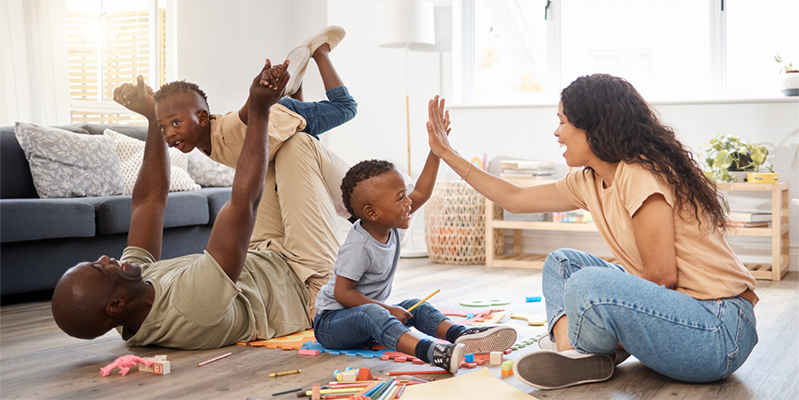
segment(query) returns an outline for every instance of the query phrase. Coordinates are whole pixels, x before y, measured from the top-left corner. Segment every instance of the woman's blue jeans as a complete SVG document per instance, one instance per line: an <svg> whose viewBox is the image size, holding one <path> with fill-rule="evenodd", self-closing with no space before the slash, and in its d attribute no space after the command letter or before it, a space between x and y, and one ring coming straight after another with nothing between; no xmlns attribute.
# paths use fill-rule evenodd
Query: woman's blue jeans
<svg viewBox="0 0 799 400"><path fill-rule="evenodd" d="M706 300L699 300L628 273L623 268L586 253L571 249L560 249L548 255L543 267L543 288L550 333L553 325L564 315L568 317L568 335L571 346L582 353L596 353L613 354L619 343L647 367L672 378L690 382L709 382L725 378L739 368L747 358L758 340L753 305L741 297Z"/></svg>
<svg viewBox="0 0 799 400"><path fill-rule="evenodd" d="M302 116L307 122L306 126L302 131L318 139L320 134L343 124L355 117L357 110L357 104L344 85L330 89L326 92L327 100L315 102L302 102L289 97L284 97L277 102Z"/></svg>
<svg viewBox="0 0 799 400"><path fill-rule="evenodd" d="M413 326L423 333L436 338L436 331L440 323L448 318L429 303L425 302L409 312L414 316L404 325L387 310L378 304L367 304L351 308L338 310L326 310L317 315L314 321L314 334L317 341L324 347L334 349L349 349L371 343L374 339L380 344L396 352L399 338L410 329L406 326ZM406 309L417 303L420 299L410 299L397 304Z"/></svg>

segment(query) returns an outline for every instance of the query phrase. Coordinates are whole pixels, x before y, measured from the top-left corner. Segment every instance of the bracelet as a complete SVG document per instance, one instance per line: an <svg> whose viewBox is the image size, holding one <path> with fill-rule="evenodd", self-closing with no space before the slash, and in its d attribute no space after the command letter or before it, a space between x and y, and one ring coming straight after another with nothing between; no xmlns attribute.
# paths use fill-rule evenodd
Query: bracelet
<svg viewBox="0 0 799 400"><path fill-rule="evenodd" d="M470 169L472 165L472 163L469 163L467 170L465 174L461 179L462 180L466 180L466 179L468 176Z"/></svg>

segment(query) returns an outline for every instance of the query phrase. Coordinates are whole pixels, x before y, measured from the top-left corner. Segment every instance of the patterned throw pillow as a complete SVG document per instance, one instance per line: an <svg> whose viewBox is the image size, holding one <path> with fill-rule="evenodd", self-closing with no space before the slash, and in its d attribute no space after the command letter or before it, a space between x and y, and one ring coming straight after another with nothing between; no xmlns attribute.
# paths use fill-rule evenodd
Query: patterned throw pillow
<svg viewBox="0 0 799 400"><path fill-rule="evenodd" d="M15 135L28 160L33 181L38 194L42 198L53 198L121 195L125 189L125 183L120 172L120 167L113 141L106 137L74 133L55 128L43 127L28 123L16 122Z"/></svg>
<svg viewBox="0 0 799 400"><path fill-rule="evenodd" d="M229 167L213 160L208 157L199 150L195 148L192 152L188 153L188 172L194 181L204 187L230 187L233 183L235 173L235 169Z"/></svg>
<svg viewBox="0 0 799 400"><path fill-rule="evenodd" d="M104 135L111 138L116 148L116 152L119 159L120 168L126 187L125 194L132 194L133 189L140 169L143 161L145 142L114 131L110 129L105 129ZM168 150L171 171L169 192L182 191L200 190L200 185L196 184L189 175L187 170L188 162L188 156L178 150L170 147Z"/></svg>

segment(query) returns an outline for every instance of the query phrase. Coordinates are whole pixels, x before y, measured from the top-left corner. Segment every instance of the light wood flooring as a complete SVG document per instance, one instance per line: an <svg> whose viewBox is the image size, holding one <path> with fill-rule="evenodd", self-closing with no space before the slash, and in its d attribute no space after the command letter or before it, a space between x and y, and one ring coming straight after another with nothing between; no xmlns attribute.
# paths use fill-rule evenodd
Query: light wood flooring
<svg viewBox="0 0 799 400"><path fill-rule="evenodd" d="M236 346L214 350L190 351L156 348L129 348L114 331L93 341L73 339L62 333L52 320L49 301L0 306L0 398L5 399L185 399L296 399L295 393L273 397L272 393L303 387L309 389L312 383L331 381L334 369L366 367L377 375L390 371L431 369L430 365L415 365L340 355L299 356L295 351ZM798 399L799 392L799 273L791 272L781 282L759 281L756 293L762 298L756 309L758 321L759 343L744 365L728 379L710 384L688 384L665 377L649 369L633 358L620 365L612 378L605 382L549 391L535 390L512 377L502 380L540 399ZM512 300L512 304L502 307L507 311L544 314L543 303L525 303L525 296L541 296L540 271L489 268L482 266L459 266L435 264L427 259L402 259L390 300L397 301L413 297L423 297L437 289L442 291L429 301L440 309L465 310L459 303L468 300L502 298ZM168 354L172 367L171 375L159 376L133 370L123 378L116 370L108 377L99 377L100 368L126 354L145 356ZM232 351L232 356L198 368L195 364ZM275 378L268 377L269 373L297 369L303 373ZM505 359L513 359L538 347L534 345L509 354ZM521 330L526 337L540 332L544 329L531 327ZM499 377L500 366L490 366L489 370ZM428 375L425 377L443 379L447 375ZM470 369L462 369L458 375L470 373Z"/></svg>

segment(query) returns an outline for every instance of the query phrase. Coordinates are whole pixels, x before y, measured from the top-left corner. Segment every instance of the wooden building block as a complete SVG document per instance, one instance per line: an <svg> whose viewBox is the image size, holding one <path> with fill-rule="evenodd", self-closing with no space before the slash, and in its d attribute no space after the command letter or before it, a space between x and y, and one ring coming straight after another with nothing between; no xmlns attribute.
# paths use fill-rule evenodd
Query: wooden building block
<svg viewBox="0 0 799 400"><path fill-rule="evenodd" d="M490 364L495 365L497 365L502 364L503 360L503 352L496 351L490 353Z"/></svg>
<svg viewBox="0 0 799 400"><path fill-rule="evenodd" d="M156 375L165 375L170 373L171 372L171 368L170 361L157 361L153 364L152 369L153 367L153 373Z"/></svg>

